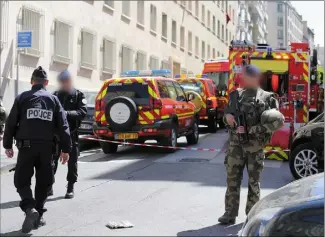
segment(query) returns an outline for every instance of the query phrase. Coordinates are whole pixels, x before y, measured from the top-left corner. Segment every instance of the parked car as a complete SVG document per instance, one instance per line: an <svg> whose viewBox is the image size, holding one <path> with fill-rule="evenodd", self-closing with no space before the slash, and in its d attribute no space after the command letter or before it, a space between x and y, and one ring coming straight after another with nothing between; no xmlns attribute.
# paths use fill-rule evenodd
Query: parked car
<svg viewBox="0 0 325 237"><path fill-rule="evenodd" d="M245 222L239 234L241 236L324 236L324 174L322 173L299 180L293 182L275 191L256 203L249 213Z"/></svg>
<svg viewBox="0 0 325 237"><path fill-rule="evenodd" d="M291 150L289 159L290 169L292 174L294 178L298 179L312 175L324 171L324 112L302 127L298 128L293 135L293 141L291 146Z"/></svg>
<svg viewBox="0 0 325 237"><path fill-rule="evenodd" d="M79 133L79 135L93 135L93 124L95 121L94 117L95 111L95 101L97 94L97 92L91 91L82 90L83 94L84 93L86 101L87 101L87 114L83 120L82 120L78 131ZM93 141L81 140L80 140L79 144L83 145L86 143L93 143Z"/></svg>
<svg viewBox="0 0 325 237"><path fill-rule="evenodd" d="M198 129L199 119L198 115L195 111L195 106L186 95L177 81L169 77L171 71L167 70L149 70L145 71L132 71L124 72L121 78L113 78L106 81L100 90L97 97L95 109L95 118L94 133L102 139L121 141L127 140L134 141L141 143L147 140L157 140L161 145L176 147L178 137L185 136L187 140L188 144L197 144L199 137ZM100 142L102 149L104 153L116 153L118 146L116 143L104 142Z"/></svg>

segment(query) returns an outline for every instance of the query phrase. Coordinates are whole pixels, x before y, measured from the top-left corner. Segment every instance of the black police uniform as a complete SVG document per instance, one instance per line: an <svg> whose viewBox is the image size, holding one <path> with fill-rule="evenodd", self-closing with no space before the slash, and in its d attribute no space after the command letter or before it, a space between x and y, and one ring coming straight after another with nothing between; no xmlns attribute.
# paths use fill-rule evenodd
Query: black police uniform
<svg viewBox="0 0 325 237"><path fill-rule="evenodd" d="M27 214L31 209L35 208L41 217L44 211L44 206L47 196L48 189L53 183L53 172L51 164L53 147L54 131L59 131L61 142L62 152L69 153L71 149L71 142L68 123L67 122L66 115L57 97L48 92L42 84L33 85L31 90L24 92L16 97L12 108L6 122L3 140L3 147L6 149L12 149L13 141L15 137L17 147L19 151L17 161L14 177L14 183L21 198L20 207ZM34 71L33 76L46 80L46 72L40 67ZM34 167L36 172L35 198L34 200L31 188L31 179L34 173Z"/></svg>
<svg viewBox="0 0 325 237"><path fill-rule="evenodd" d="M83 120L87 113L87 109L85 96L81 91L74 89L70 92L60 91L55 91L54 93L58 98L67 114L67 119L69 124L72 143L72 149L69 155L68 168L67 178L68 184L68 193L73 191L73 185L77 180L78 174L77 163L79 154L78 135L78 129L82 120ZM58 155L53 159L54 165L54 174L56 173L58 162Z"/></svg>

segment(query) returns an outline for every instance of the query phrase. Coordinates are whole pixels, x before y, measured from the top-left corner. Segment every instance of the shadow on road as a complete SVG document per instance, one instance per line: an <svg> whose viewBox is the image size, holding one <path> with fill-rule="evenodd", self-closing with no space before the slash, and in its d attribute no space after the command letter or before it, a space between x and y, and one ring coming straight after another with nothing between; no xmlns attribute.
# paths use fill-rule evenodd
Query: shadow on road
<svg viewBox="0 0 325 237"><path fill-rule="evenodd" d="M227 226L218 224L211 226L210 226L195 230L189 230L181 232L178 233L177 236L237 236L241 228L243 223L238 224L229 226Z"/></svg>
<svg viewBox="0 0 325 237"><path fill-rule="evenodd" d="M25 234L20 231L22 230L16 230L18 231L13 231L5 233L0 233L0 236L28 236L26 237L31 236L33 235L31 233Z"/></svg>
<svg viewBox="0 0 325 237"><path fill-rule="evenodd" d="M0 209L7 209L19 207L19 205L20 201L12 201L8 202L0 203ZM64 199L64 196L60 196L60 197L51 198L47 199L47 203L48 202L56 201Z"/></svg>

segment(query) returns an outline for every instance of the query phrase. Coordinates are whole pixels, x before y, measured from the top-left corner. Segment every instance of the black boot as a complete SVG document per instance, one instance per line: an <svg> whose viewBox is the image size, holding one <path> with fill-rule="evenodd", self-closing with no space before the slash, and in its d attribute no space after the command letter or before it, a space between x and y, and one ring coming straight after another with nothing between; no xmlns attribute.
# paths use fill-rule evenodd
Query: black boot
<svg viewBox="0 0 325 237"><path fill-rule="evenodd" d="M236 217L231 215L226 212L225 214L218 219L218 222L225 225L234 224L236 221Z"/></svg>
<svg viewBox="0 0 325 237"><path fill-rule="evenodd" d="M24 233L28 233L33 229L36 222L39 217L39 213L33 208L31 209L27 209L25 213L26 215L25 219L22 226L22 232Z"/></svg>
<svg viewBox="0 0 325 237"><path fill-rule="evenodd" d="M34 229L38 229L38 228L43 226L46 225L46 221L44 219L42 215L40 215L38 219L36 221L34 225Z"/></svg>
<svg viewBox="0 0 325 237"><path fill-rule="evenodd" d="M70 182L68 182L67 191L66 195L65 196L66 199L72 199L74 196L74 183Z"/></svg>

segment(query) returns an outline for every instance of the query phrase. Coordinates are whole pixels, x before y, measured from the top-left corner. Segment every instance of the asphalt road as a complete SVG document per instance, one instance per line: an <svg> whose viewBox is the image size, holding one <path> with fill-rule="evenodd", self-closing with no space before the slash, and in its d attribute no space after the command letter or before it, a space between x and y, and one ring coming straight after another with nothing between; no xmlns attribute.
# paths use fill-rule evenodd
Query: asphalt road
<svg viewBox="0 0 325 237"><path fill-rule="evenodd" d="M105 155L98 149L91 147L82 152L82 156L79 161L79 180L76 184L75 198L71 200L63 199L66 189L66 169L64 165L59 166L54 187L54 196L49 199L46 205L48 211L44 215L48 225L32 232L32 235L54 235L67 236L106 235L114 236L118 235L185 236L217 236L236 235L240 229L245 217L244 211L247 193L247 177L245 173L242 186L240 214L235 225L225 227L218 224L217 219L224 211L224 196L226 188L225 170L223 163L225 153L220 152L180 151L169 154L163 150L152 148L120 147L118 153L113 155ZM13 185L13 173L1 172L1 222L0 229L1 235L13 236L22 235L20 231L24 216L19 207L19 197ZM261 182L262 197L293 180L287 163L266 160ZM206 129L202 129L199 145L194 147L215 148L224 148L227 137L226 131L220 131L216 134L210 134L204 133ZM110 221L118 221L126 220L134 224L134 228L111 230L105 226ZM180 146L186 146L185 139L178 140Z"/></svg>

